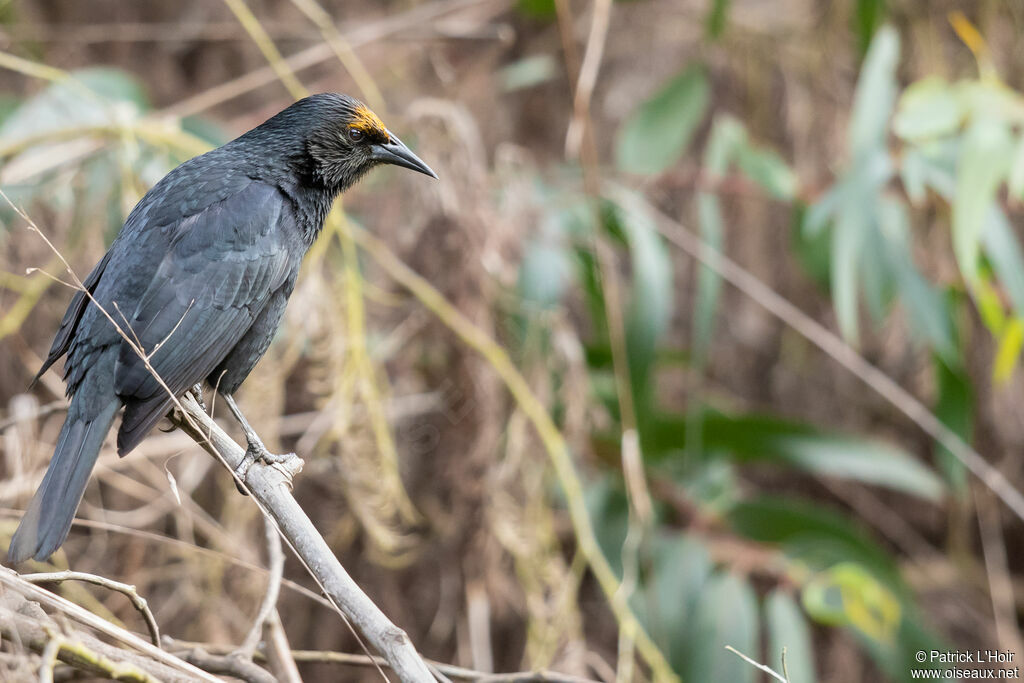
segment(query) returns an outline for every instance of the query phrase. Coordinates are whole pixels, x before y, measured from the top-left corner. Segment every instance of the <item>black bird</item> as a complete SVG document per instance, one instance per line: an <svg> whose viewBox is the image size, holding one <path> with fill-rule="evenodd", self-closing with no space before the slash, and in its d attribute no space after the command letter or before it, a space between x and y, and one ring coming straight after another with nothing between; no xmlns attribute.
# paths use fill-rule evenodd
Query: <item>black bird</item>
<svg viewBox="0 0 1024 683"><path fill-rule="evenodd" d="M11 562L47 558L65 541L102 443L118 411L125 406L117 441L119 455L129 453L171 408L173 399L204 380L221 394L246 433L249 457L273 460L231 398L269 346L294 286L302 259L318 235L335 198L377 164L394 164L437 178L365 105L343 94L318 94L299 101L259 126L219 148L179 165L151 189L132 211L114 243L83 283L93 300L80 291L72 299L39 376L66 353L64 375L71 404L48 469L13 538L7 555ZM155 373L168 387L164 389L110 319L143 348Z"/></svg>

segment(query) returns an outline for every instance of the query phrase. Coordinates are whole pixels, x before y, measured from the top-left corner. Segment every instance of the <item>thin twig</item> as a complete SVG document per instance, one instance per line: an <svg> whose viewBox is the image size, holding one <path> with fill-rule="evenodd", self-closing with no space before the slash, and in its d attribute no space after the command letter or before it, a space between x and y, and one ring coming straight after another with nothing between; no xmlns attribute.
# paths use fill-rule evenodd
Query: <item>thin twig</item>
<svg viewBox="0 0 1024 683"><path fill-rule="evenodd" d="M431 668L451 679L495 683L518 681L525 683L532 681L542 681L552 683L598 683L595 680L546 670L528 671L509 673L489 673L431 660L425 660ZM349 666L368 667L381 666L388 667L389 663L381 657L320 650L293 650L291 654L296 662L309 663L330 663ZM222 646L174 639L165 636L164 641L168 648L188 649L200 648L214 654L229 654ZM257 661L267 656L257 649L256 656Z"/></svg>
<svg viewBox="0 0 1024 683"><path fill-rule="evenodd" d="M0 566L0 585L46 607L60 611L70 618L134 649L163 664L197 679L211 683L220 683L220 681L204 671L187 663L132 633L103 619L80 606L24 580L14 571Z"/></svg>
<svg viewBox="0 0 1024 683"><path fill-rule="evenodd" d="M250 660L260 642L265 624L276 607L280 590L285 558L281 548L280 537L275 526L270 518L264 517L264 526L270 572L266 591L258 613L250 630L237 652L241 656Z"/></svg>
<svg viewBox="0 0 1024 683"><path fill-rule="evenodd" d="M269 667L281 683L303 683L279 615L278 611L274 610L265 624L264 637L264 649Z"/></svg>
<svg viewBox="0 0 1024 683"><path fill-rule="evenodd" d="M748 663L770 675L783 683L789 683L788 679L779 674L767 666L759 663L735 649L732 646L726 645L725 649L735 654Z"/></svg>
<svg viewBox="0 0 1024 683"><path fill-rule="evenodd" d="M267 671L250 660L239 656L235 653L220 655L214 655L197 646L189 649L176 652L179 657L197 667L216 675L226 675L252 683L276 683L276 678ZM168 647L173 646L173 639L167 638Z"/></svg>
<svg viewBox="0 0 1024 683"><path fill-rule="evenodd" d="M67 571L44 573L22 574L22 578L31 583L61 583L65 581L77 581L89 583L123 594L129 599L134 607L143 617L145 621L154 645L160 648L160 635L158 626L154 616L148 606L147 602L137 591L135 586L85 572Z"/></svg>
<svg viewBox="0 0 1024 683"><path fill-rule="evenodd" d="M54 670L62 642L62 638L59 634L51 633L51 637L43 651L41 658L39 673L39 683L52 683Z"/></svg>
<svg viewBox="0 0 1024 683"><path fill-rule="evenodd" d="M602 59L607 37L613 0L596 0L593 4L591 24L582 63L580 66L574 94L573 113L567 132L565 144L566 156L570 158L576 157L585 138L593 134L590 118L590 103ZM591 137L586 143L591 146L593 142Z"/></svg>

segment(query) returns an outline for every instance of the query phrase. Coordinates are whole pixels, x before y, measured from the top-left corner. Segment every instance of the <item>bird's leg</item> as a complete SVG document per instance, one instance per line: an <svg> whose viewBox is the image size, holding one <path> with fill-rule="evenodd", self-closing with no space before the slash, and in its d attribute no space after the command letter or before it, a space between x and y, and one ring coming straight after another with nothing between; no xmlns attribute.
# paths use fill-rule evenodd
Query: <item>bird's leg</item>
<svg viewBox="0 0 1024 683"><path fill-rule="evenodd" d="M191 388L190 392L196 400L203 411L208 413L207 407L204 400L203 396L202 383L198 382Z"/></svg>
<svg viewBox="0 0 1024 683"><path fill-rule="evenodd" d="M228 394L221 394L233 415L240 425L245 435L247 443L247 448L244 460L236 470L236 473L243 482L248 470L254 462L261 461L270 465L280 464L285 465L285 469L289 471L295 470L295 460L301 461L295 453L277 454L272 453L268 450L242 413L232 396Z"/></svg>

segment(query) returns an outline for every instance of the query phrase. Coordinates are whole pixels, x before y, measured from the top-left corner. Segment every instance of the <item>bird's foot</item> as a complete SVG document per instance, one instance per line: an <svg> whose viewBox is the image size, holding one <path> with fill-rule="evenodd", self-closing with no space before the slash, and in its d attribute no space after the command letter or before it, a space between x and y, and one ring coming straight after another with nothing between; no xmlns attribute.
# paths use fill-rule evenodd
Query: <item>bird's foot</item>
<svg viewBox="0 0 1024 683"><path fill-rule="evenodd" d="M199 405L203 411L208 413L207 407L204 400L203 396L202 383L197 383L191 388L190 392L196 400Z"/></svg>
<svg viewBox="0 0 1024 683"><path fill-rule="evenodd" d="M236 485L240 492L246 494L239 482L244 482L250 468L256 461L273 467L283 474L290 489L293 476L301 471L304 463L302 459L294 453L276 454L270 452L260 441L250 441L243 459L235 471L238 478Z"/></svg>

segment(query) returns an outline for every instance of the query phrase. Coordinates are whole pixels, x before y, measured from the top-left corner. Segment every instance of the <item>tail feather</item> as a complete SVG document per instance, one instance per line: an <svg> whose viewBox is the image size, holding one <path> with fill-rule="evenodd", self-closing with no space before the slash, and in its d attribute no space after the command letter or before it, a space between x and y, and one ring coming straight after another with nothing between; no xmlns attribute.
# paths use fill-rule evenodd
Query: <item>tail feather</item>
<svg viewBox="0 0 1024 683"><path fill-rule="evenodd" d="M31 501L10 543L8 558L11 562L20 562L32 557L40 561L48 558L66 539L104 439L121 403L116 397L103 406L88 406L89 418L83 418L75 403L82 398L76 396L60 434L55 451L43 480Z"/></svg>

